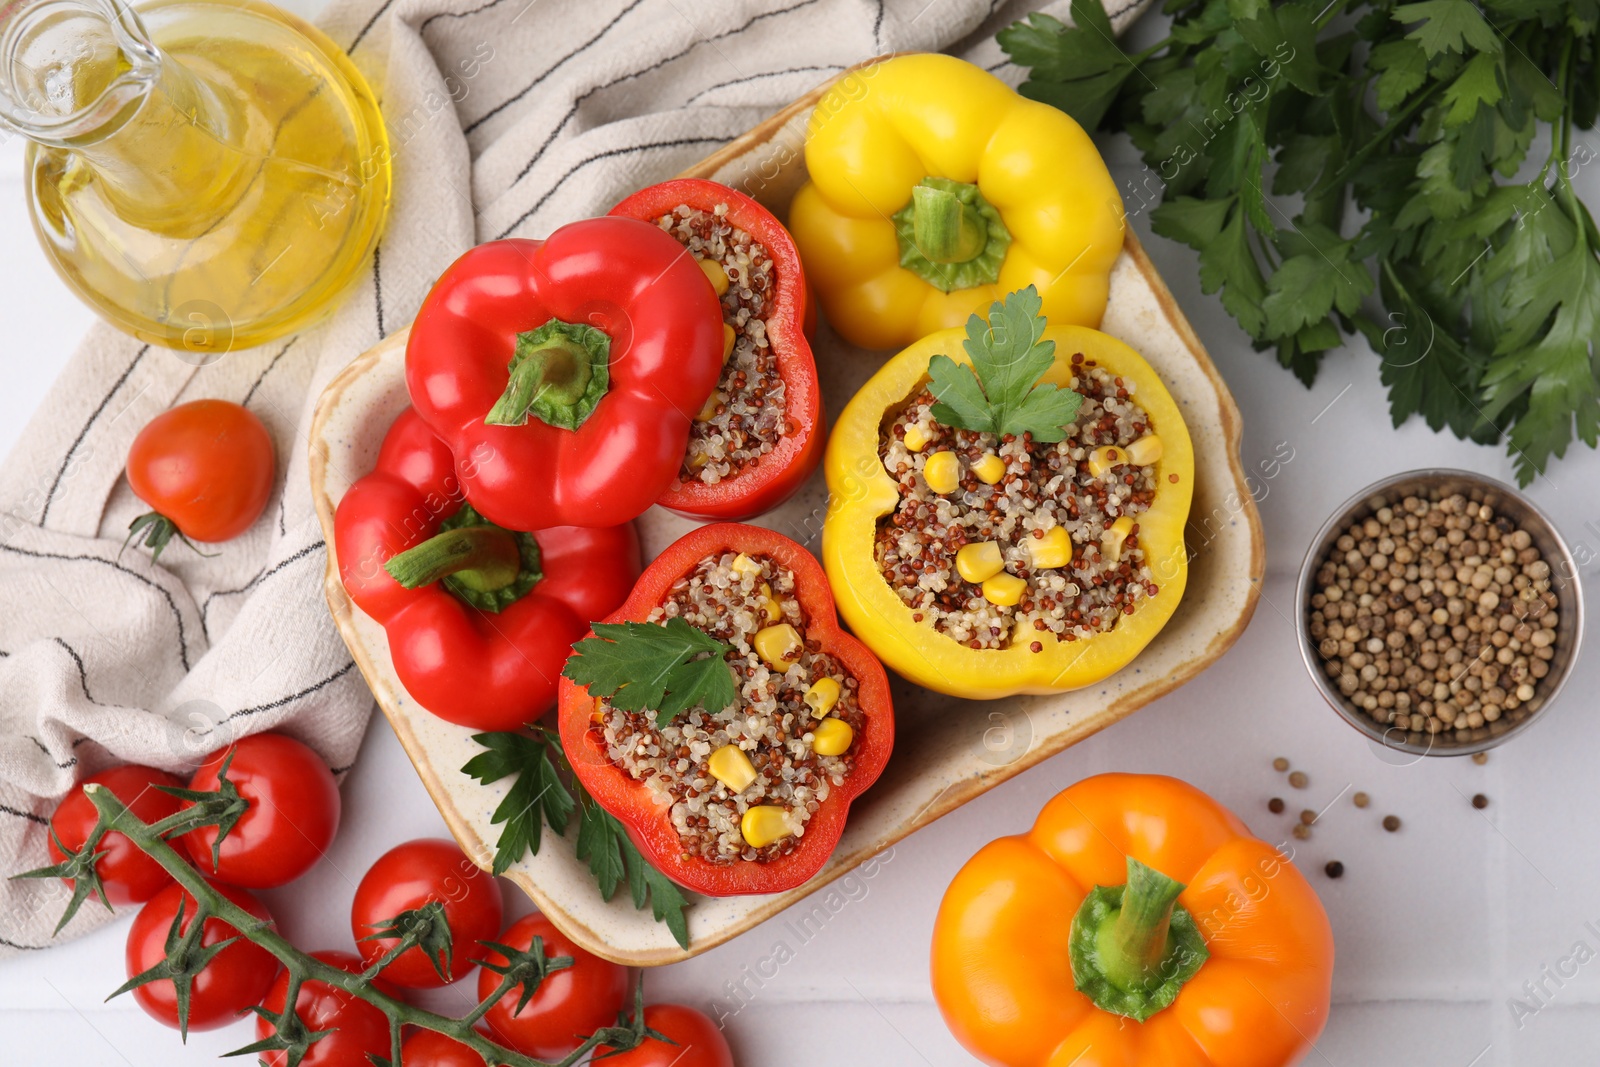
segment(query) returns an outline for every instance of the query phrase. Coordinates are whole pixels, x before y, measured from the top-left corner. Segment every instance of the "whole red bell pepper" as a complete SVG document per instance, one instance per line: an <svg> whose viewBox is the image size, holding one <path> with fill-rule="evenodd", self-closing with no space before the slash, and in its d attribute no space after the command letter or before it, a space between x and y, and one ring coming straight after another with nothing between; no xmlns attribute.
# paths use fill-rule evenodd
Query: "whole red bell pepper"
<svg viewBox="0 0 1600 1067"><path fill-rule="evenodd" d="M559 525L611 526L630 520L647 509L672 481L680 467L692 420L711 393L722 367L723 333L720 305L710 282L682 247L660 229L634 220L608 217L564 225L544 241L509 239L482 244L461 256L434 285L412 325L406 356L406 382L416 410L459 459L482 457L458 471L467 499L485 517L512 530L535 530Z"/></svg>
<svg viewBox="0 0 1600 1067"><path fill-rule="evenodd" d="M798 887L822 869L841 837L852 801L876 781L887 763L894 741L893 711L886 673L874 654L840 627L827 577L817 559L796 542L772 530L743 524L723 523L698 527L669 546L647 566L627 600L604 623L644 622L653 609L667 600L674 586L710 557L730 552L766 557L792 572L797 598L805 621L805 639L833 657L857 681L856 700L865 722L855 734L853 767L842 785L834 786L807 823L795 849L772 860L714 863L686 852L664 804L656 800L645 784L608 760L605 741L594 720L599 701L564 675L560 682L559 729L564 750L582 787L606 810L622 823L633 842L658 870L689 890L712 896L773 893Z"/></svg>
<svg viewBox="0 0 1600 1067"><path fill-rule="evenodd" d="M413 409L399 415L384 439L374 471L357 481L340 501L335 520L335 542L341 579L352 601L386 629L397 676L417 702L442 719L483 730L515 730L541 716L554 702L559 674L575 639L625 599L640 569L639 544L631 523L605 528L552 527L533 534L514 533L489 523L463 502L458 474L486 461L486 453L458 460Z"/></svg>
<svg viewBox="0 0 1600 1067"><path fill-rule="evenodd" d="M776 361L776 371L784 386L784 428L772 451L738 468L715 483L704 482L685 467L658 500L661 505L687 517L703 519L744 520L771 510L798 490L816 468L825 447L824 420L816 365L808 338L814 326L814 312L799 254L787 229L767 209L753 199L720 183L701 179L676 179L642 189L619 203L610 213L657 224L683 206L713 214L725 206L725 219L763 245L771 259L775 288L765 319L765 335ZM724 320L737 329L738 296L731 288L722 298ZM731 392L738 363L731 361L724 367L717 388L724 396Z"/></svg>

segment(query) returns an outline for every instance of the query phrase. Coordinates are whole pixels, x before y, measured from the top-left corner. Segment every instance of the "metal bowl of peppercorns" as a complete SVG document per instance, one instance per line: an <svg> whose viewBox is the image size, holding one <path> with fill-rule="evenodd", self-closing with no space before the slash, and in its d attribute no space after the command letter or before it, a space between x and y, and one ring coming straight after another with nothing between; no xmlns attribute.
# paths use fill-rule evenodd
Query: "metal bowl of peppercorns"
<svg viewBox="0 0 1600 1067"><path fill-rule="evenodd" d="M1297 589L1297 628L1303 661L1324 698L1351 725L1384 748L1417 755L1468 755L1494 747L1528 727L1558 694L1570 672L1582 635L1582 599L1578 572L1565 542L1545 515L1514 488L1470 471L1438 469L1407 472L1378 481L1344 503L1320 529L1304 560Z"/></svg>

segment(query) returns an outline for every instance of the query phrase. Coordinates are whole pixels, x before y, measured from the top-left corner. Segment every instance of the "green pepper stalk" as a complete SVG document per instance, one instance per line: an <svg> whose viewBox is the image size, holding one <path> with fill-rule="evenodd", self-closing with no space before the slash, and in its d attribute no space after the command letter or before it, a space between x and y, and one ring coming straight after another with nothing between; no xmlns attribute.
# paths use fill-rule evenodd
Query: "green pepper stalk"
<svg viewBox="0 0 1600 1067"><path fill-rule="evenodd" d="M508 366L510 377L503 394L483 419L487 425L523 425L530 415L551 426L575 431L590 416L609 386L610 337L596 327L552 319L536 329L517 334L514 356Z"/></svg>
<svg viewBox="0 0 1600 1067"><path fill-rule="evenodd" d="M892 216L900 248L900 265L945 292L997 282L1011 237L997 209L984 198L975 184L928 176L912 189L911 201Z"/></svg>
<svg viewBox="0 0 1600 1067"><path fill-rule="evenodd" d="M476 1030L473 1025L501 998L521 985L524 1004L547 975L572 964L571 958L545 958L541 940L535 938L526 952L491 944L508 962L491 968L503 976L495 990L463 1018L451 1018L409 1005L372 984L383 961L361 973L351 973L302 952L271 927L225 897L167 843L165 836L220 822L233 805L218 793L215 805L207 800L150 825L143 822L109 789L93 783L83 790L100 817L81 849L67 853L66 862L14 877L82 877L60 925L65 925L97 880L92 872L97 847L112 827L159 863L198 903L185 932L181 906L167 940L168 955L160 964L126 982L113 996L151 981L172 980L178 993L180 1030L186 1034L188 998L193 979L230 940L204 947L199 940L207 919L215 918L237 929L239 936L264 948L281 962L290 975L284 1010L275 1015L257 1007L256 1012L273 1024L273 1035L236 1051L234 1055L283 1050L287 1064L299 1064L308 1049L328 1032L308 1033L295 1011L299 989L306 981L318 981L344 990L381 1010L391 1023L391 1067L400 1067L403 1028L408 1025L439 1032L474 1050L485 1062L513 1067L570 1067L600 1045L630 1050L647 1038L667 1040L644 1025L642 983L636 989L634 1006L624 1019L589 1036L570 1054L554 1064L503 1047ZM425 908L397 916L390 924L391 932L401 931L401 943L385 956L385 961L418 944L433 958L441 945L438 919ZM448 928L442 934L443 955L449 956Z"/></svg>
<svg viewBox="0 0 1600 1067"><path fill-rule="evenodd" d="M542 578L540 549L532 534L507 530L484 519L471 505L465 504L441 524L437 535L394 556L383 567L403 588L414 589L439 581L462 600L485 611L498 613L530 591Z"/></svg>
<svg viewBox="0 0 1600 1067"><path fill-rule="evenodd" d="M1102 1009L1142 1021L1171 1004L1210 955L1203 938L1190 913L1176 902L1186 886L1129 856L1127 860L1127 883L1121 886L1098 886L1088 894L1073 920L1069 949L1076 987Z"/></svg>

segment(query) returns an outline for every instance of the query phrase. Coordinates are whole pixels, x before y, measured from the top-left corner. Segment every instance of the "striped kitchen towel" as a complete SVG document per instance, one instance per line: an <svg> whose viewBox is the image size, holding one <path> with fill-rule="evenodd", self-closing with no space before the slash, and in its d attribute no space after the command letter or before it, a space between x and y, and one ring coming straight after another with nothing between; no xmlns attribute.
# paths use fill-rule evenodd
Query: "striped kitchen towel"
<svg viewBox="0 0 1600 1067"><path fill-rule="evenodd" d="M392 219L367 277L330 322L310 332L203 366L100 326L90 333L0 472L0 874L44 865L48 814L76 780L117 763L136 762L181 772L237 735L272 727L312 744L340 774L353 763L373 702L330 620L321 589L326 553L309 494L305 440L316 396L343 364L410 319L439 271L473 243L507 236L538 237L685 168L841 69L888 51L948 49L1016 81L992 35L1039 3L1018 0L333 0L320 25L351 54L380 94L392 140L396 182ZM275 501L255 528L206 559L174 544L154 566L145 551L118 552L129 521L144 510L121 475L128 446L145 422L174 403L203 397L238 400L259 415L274 437L281 466ZM0 882L0 954L47 947L67 893L55 881ZM62 936L84 932L109 918L103 907L87 906ZM1119 30L1150 0L1111 0Z"/></svg>

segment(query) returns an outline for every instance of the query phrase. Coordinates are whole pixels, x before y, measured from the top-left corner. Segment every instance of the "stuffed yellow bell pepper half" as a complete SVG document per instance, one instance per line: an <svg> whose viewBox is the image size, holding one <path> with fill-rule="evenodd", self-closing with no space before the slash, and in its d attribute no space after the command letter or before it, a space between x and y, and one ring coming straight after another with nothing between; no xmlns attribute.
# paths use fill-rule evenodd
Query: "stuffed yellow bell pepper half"
<svg viewBox="0 0 1600 1067"><path fill-rule="evenodd" d="M1045 324L1038 294L1030 286L970 318L965 329L937 331L893 356L849 402L833 430L824 463L830 495L822 555L843 618L891 669L933 691L979 699L1076 689L1100 681L1129 663L1171 618L1186 585L1188 556L1183 537L1193 490L1194 460L1190 437L1177 405L1149 364L1131 347L1095 329Z"/></svg>
<svg viewBox="0 0 1600 1067"><path fill-rule="evenodd" d="M957 58L917 53L876 63L843 79L826 94L810 118L805 154L810 181L797 192L788 221L830 325L847 341L869 348L898 348L936 330L957 326L1008 292L1034 285L1042 296L1044 313L1052 324L1098 326L1107 301L1109 272L1123 245L1122 198L1090 137L1066 113L1022 97L984 70Z"/></svg>

